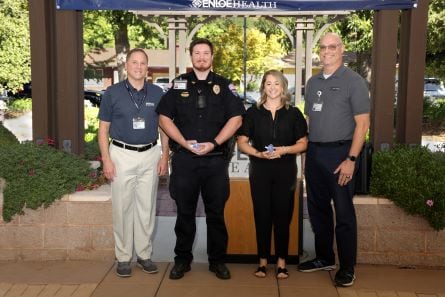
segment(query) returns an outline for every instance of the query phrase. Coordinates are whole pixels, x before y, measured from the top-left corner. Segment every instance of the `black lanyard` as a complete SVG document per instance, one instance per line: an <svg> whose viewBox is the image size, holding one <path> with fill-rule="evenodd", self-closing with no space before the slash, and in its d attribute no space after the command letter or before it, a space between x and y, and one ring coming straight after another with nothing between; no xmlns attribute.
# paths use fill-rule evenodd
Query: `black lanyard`
<svg viewBox="0 0 445 297"><path fill-rule="evenodd" d="M130 96L130 99L133 103L138 111L138 112L140 111L140 107L139 106L134 98L133 94L132 93L128 84L128 78L125 82L125 85L128 92ZM146 88L146 85L144 81L144 87L145 91L144 96L141 101L140 103L142 104L144 103L147 96L148 90L148 88Z"/></svg>

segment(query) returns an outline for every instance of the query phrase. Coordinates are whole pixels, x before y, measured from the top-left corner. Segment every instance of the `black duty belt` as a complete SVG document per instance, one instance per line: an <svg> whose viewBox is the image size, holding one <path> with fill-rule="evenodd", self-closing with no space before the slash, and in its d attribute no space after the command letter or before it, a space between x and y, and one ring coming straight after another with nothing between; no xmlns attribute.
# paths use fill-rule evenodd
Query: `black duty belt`
<svg viewBox="0 0 445 297"><path fill-rule="evenodd" d="M136 146L130 145L114 140L113 139L111 143L116 146L122 148L129 150L140 152L143 152L148 150L155 146L157 143L157 141L155 141L147 145L141 146Z"/></svg>
<svg viewBox="0 0 445 297"><path fill-rule="evenodd" d="M352 140L341 140L343 141L325 142L314 142L310 141L309 144L321 147L337 147L345 145L348 145L352 143Z"/></svg>

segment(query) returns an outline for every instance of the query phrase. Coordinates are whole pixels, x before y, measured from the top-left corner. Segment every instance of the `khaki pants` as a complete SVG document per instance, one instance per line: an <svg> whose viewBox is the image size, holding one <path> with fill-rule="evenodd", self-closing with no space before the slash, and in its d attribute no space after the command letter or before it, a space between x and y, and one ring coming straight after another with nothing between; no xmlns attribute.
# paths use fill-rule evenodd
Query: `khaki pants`
<svg viewBox="0 0 445 297"><path fill-rule="evenodd" d="M111 184L113 221L113 227L115 243L115 251L116 257L119 262L128 262L132 260L133 247L138 258L144 259L150 259L152 252L152 247L151 238L154 228L158 182L157 166L160 159L160 146L156 146L144 152L137 152L118 147L110 144L110 156L116 168L116 175Z"/></svg>

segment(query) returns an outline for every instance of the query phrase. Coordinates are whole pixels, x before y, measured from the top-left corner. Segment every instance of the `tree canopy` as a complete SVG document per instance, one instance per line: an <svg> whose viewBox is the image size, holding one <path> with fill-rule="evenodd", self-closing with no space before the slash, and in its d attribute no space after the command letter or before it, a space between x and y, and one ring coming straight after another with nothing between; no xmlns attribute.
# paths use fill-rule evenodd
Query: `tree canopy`
<svg viewBox="0 0 445 297"><path fill-rule="evenodd" d="M432 0L429 7L428 22L427 40L426 63L426 75L439 78L443 81L445 78L445 7L445 1L441 0Z"/></svg>
<svg viewBox="0 0 445 297"><path fill-rule="evenodd" d="M343 19L333 24L332 30L342 36L343 42L345 45L346 50L355 54L356 58L355 62L348 63L350 64L348 65L370 81L371 54L373 43L373 11L365 10L367 11L357 11L352 13Z"/></svg>
<svg viewBox="0 0 445 297"><path fill-rule="evenodd" d="M145 22L132 13L127 11L101 11L96 10L92 11L84 11L84 55L94 51L99 51L105 48L114 47L116 52L117 66L120 80L124 80L124 67L125 57L131 47L150 48L162 48L163 44L157 31L152 28ZM89 75L95 72L86 71L85 78L94 78ZM162 24L162 18L155 18L154 22L159 20Z"/></svg>
<svg viewBox="0 0 445 297"><path fill-rule="evenodd" d="M214 63L214 68L216 72L230 79L236 84L240 84L244 72L243 65L244 31L243 33L242 19L230 19L226 18L220 19L204 26L199 31L197 37L204 37L210 39L215 46ZM253 79L263 74L267 69L274 68L279 68L283 66L278 62L278 58L285 52L279 41L280 35L272 33L268 36L253 26L248 26L246 33L246 49L247 53L246 62L246 71Z"/></svg>
<svg viewBox="0 0 445 297"><path fill-rule="evenodd" d="M28 0L1 0L0 7L0 89L3 88L15 92L31 80L30 59L30 45L28 7Z"/></svg>

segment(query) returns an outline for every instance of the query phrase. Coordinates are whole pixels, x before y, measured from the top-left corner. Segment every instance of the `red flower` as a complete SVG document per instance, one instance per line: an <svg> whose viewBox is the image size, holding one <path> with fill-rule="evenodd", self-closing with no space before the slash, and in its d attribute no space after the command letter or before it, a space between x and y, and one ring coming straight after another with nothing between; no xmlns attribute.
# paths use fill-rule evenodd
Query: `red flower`
<svg viewBox="0 0 445 297"><path fill-rule="evenodd" d="M47 139L46 137L46 142L48 146L55 146L55 140L52 138L48 137Z"/></svg>

